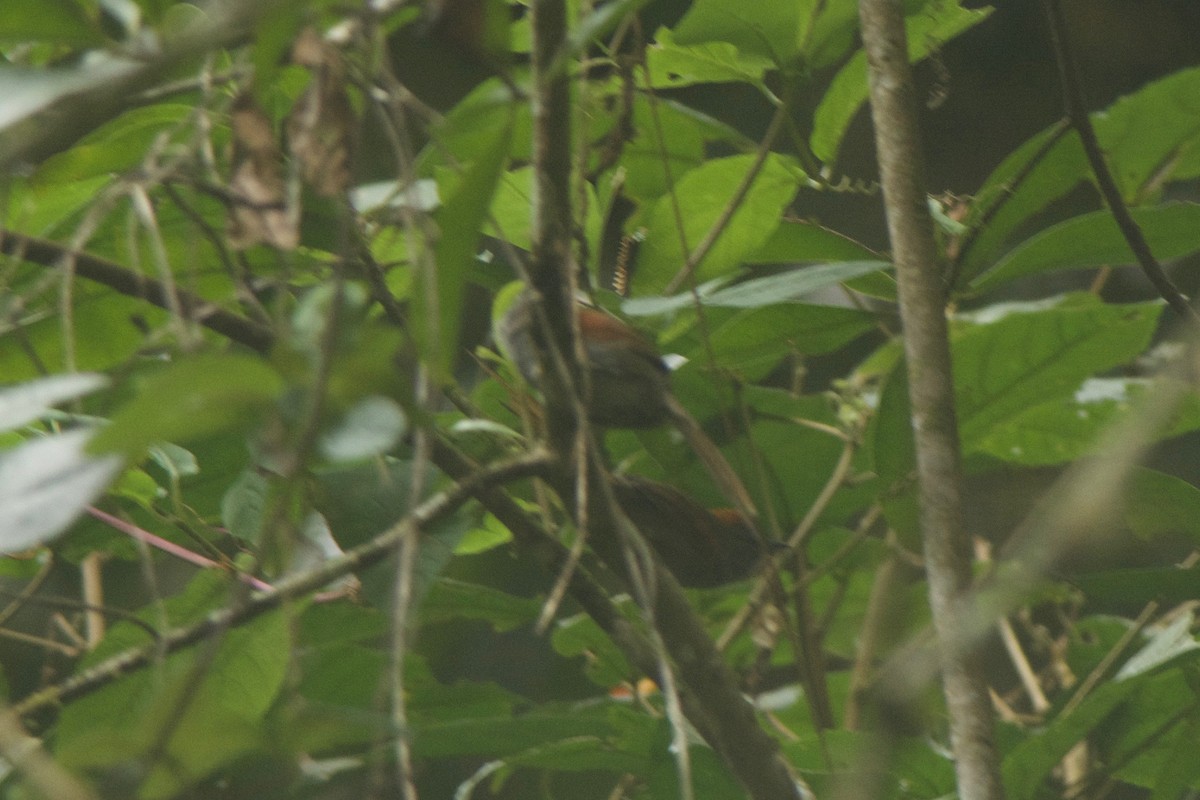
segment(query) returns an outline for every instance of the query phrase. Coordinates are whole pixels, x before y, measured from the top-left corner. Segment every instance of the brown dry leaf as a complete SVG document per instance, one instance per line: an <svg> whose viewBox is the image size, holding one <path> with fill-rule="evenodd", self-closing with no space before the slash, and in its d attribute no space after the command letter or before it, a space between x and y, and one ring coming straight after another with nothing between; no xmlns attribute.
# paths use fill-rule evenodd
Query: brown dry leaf
<svg viewBox="0 0 1200 800"><path fill-rule="evenodd" d="M228 233L230 245L238 250L262 243L284 250L293 250L299 242L298 215L288 204L281 152L277 144L269 119L249 94L244 94L234 102L231 112L231 123L233 134L233 169L229 184L230 206Z"/></svg>
<svg viewBox="0 0 1200 800"><path fill-rule="evenodd" d="M339 52L310 27L299 34L293 46L292 57L294 62L308 68L312 73L312 79L305 91L298 99L287 120L287 132L290 151L299 164L302 178L319 195L330 197L339 196L349 186L352 133L355 122L354 112L345 88L344 69Z"/></svg>

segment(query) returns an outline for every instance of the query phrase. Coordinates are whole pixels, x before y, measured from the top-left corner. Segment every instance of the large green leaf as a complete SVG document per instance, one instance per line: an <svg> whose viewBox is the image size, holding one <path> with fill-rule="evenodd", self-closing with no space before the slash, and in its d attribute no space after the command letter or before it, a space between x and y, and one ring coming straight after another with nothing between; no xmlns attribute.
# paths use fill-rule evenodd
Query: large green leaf
<svg viewBox="0 0 1200 800"><path fill-rule="evenodd" d="M861 262L877 259L879 255L853 239L817 224L800 221L784 220L757 252L747 259L749 263Z"/></svg>
<svg viewBox="0 0 1200 800"><path fill-rule="evenodd" d="M818 355L831 352L873 329L876 323L874 315L851 308L791 303L743 310L730 314L709 314L706 318L711 327L707 340L698 342L688 355L704 364L709 352L716 366L729 369L748 380L759 380L789 354Z"/></svg>
<svg viewBox="0 0 1200 800"><path fill-rule="evenodd" d="M1200 164L1197 146L1200 141L1200 67L1183 70L1148 84L1135 93L1118 99L1102 113L1093 115L1095 129L1111 170L1127 201L1137 202L1149 187L1160 186L1169 181L1195 177Z"/></svg>
<svg viewBox="0 0 1200 800"><path fill-rule="evenodd" d="M1009 252L996 264L972 282L972 289L983 292L1010 281L1049 271L1135 264L1137 260L1109 211L1099 211L1079 216L1057 224L1037 234ZM1165 205L1135 209L1131 212L1155 256L1160 260L1174 259L1200 250L1196 234L1200 227L1200 205L1189 203L1171 203Z"/></svg>
<svg viewBox="0 0 1200 800"><path fill-rule="evenodd" d="M974 322L956 335L952 344L960 433L964 452L976 451L994 428L1023 413L1029 407L1075 391L1086 377L1132 360L1147 346L1163 306L1157 302L1125 305L1104 305L1088 295L1075 295L1041 304L994 306L968 316Z"/></svg>
<svg viewBox="0 0 1200 800"><path fill-rule="evenodd" d="M697 246L720 217L738 186L751 168L753 156L735 156L709 161L683 175L675 185L674 196L663 196L655 204L646 222L646 239L640 251L634 281L637 294L654 294L660 292L682 268L687 258L680 239L685 239L689 250ZM698 282L731 273L764 243L778 225L783 209L795 194L798 176L795 166L785 158L773 155L768 157L756 179L712 248L697 268L695 275ZM677 200L684 228L679 231L674 204Z"/></svg>
<svg viewBox="0 0 1200 800"><path fill-rule="evenodd" d="M1032 466L1039 466L1063 463L1093 453L1101 433L1109 429L1136 406L1137 401L1155 388L1154 384L1143 379L1121 378L1088 378L1071 394L1062 394L1033 405L995 426L977 441L977 452L989 454L1005 461ZM1200 429L1200 398L1187 394L1171 425L1158 433L1163 439Z"/></svg>

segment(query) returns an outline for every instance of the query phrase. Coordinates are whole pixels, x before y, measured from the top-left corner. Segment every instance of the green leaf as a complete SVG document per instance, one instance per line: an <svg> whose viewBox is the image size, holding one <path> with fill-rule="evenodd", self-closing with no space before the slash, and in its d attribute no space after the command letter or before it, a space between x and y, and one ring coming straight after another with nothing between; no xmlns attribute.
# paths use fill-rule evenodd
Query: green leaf
<svg viewBox="0 0 1200 800"><path fill-rule="evenodd" d="M673 100L660 99L654 104L639 93L633 101L633 128L637 133L624 149L620 163L624 170L623 192L631 198L646 203L663 196L673 182L708 160L707 147L720 143L739 152L753 150L757 145L730 125Z"/></svg>
<svg viewBox="0 0 1200 800"><path fill-rule="evenodd" d="M1160 185L1172 179L1177 180L1195 177L1197 167L1196 152L1200 135L1200 67L1180 71L1148 84L1133 94L1120 98L1102 112L1091 115L1095 130L1114 177L1127 201L1136 202L1149 185Z"/></svg>
<svg viewBox="0 0 1200 800"><path fill-rule="evenodd" d="M1002 772L1007 795L1014 800L1032 800L1050 772L1075 745L1083 739L1137 689L1137 681L1102 684L1069 715L1056 718L1044 732L1028 737L1010 751L1003 761Z"/></svg>
<svg viewBox="0 0 1200 800"><path fill-rule="evenodd" d="M868 96L866 53L860 50L839 71L823 96L815 113L810 144L814 154L823 161L830 163L835 162L846 129ZM990 15L991 9L969 10L955 3L927 4L918 13L905 18L909 58L914 63L922 60L942 44L983 21Z"/></svg>
<svg viewBox="0 0 1200 800"><path fill-rule="evenodd" d="M748 309L787 304L804 305L797 302L803 295L890 267L887 262L870 261L812 265L789 270L764 277L746 280L728 288L719 288L719 280L699 287L700 304L707 307L720 307ZM697 297L689 292L666 297L639 297L624 301L621 307L623 312L631 316L653 316L693 308Z"/></svg>
<svg viewBox="0 0 1200 800"><path fill-rule="evenodd" d="M1088 378L1070 395L1063 394L1034 405L992 428L978 443L978 450L1009 462L1035 466L1063 463L1092 453L1102 432L1109 429L1134 407L1138 400L1160 385L1159 381L1131 378ZM1200 397L1187 393L1170 427L1157 433L1163 439L1200 429Z"/></svg>
<svg viewBox="0 0 1200 800"><path fill-rule="evenodd" d="M625 656L591 618L584 615L578 615L558 621L552 634L551 641L556 652L567 657L584 656L583 669L588 678L599 687L608 689L633 679L634 674Z"/></svg>
<svg viewBox="0 0 1200 800"><path fill-rule="evenodd" d="M165 313L149 307L141 300L119 296L110 290L79 283L72 313L74 349L73 369L97 371L109 368L130 358L144 344L145 336L134 320L154 326L166 319ZM21 335L26 338L29 347L0 347L0 374L11 380L40 377L44 369L65 370L68 365L62 318L55 312L42 309L20 328ZM37 353L40 363L31 362L30 352Z"/></svg>
<svg viewBox="0 0 1200 800"><path fill-rule="evenodd" d="M1163 306L1158 302L1123 305L1103 305L1089 295L1076 295L1030 305L996 305L959 318L977 323L955 335L952 344L960 434L965 454L979 450L995 428L1022 414L1030 406L1075 392L1086 377L1134 359L1148 344Z"/></svg>
<svg viewBox="0 0 1200 800"><path fill-rule="evenodd" d="M741 52L732 44L718 41L686 46L676 43L670 29L660 28L656 35L655 43L645 51L649 85L657 89L682 87L710 83L748 83L756 85L761 82L764 74L772 65L771 60Z"/></svg>
<svg viewBox="0 0 1200 800"><path fill-rule="evenodd" d="M270 495L271 483L263 474L253 469L245 469L222 498L221 511L222 522L231 534L242 541L253 544L259 541Z"/></svg>
<svg viewBox="0 0 1200 800"><path fill-rule="evenodd" d="M499 79L489 79L473 89L469 95L454 106L434 132L435 142L424 149L418 159L417 174L424 178L432 177L436 167L455 167L460 164L475 164L486 165L494 157L497 135L502 131L509 129L509 157L519 159L528 159L532 144L531 137L532 122L530 104L516 101L511 90Z"/></svg>
<svg viewBox="0 0 1200 800"><path fill-rule="evenodd" d="M0 42L11 44L26 43L30 41L44 41L59 45L80 46L101 44L104 40L100 27L95 19L85 11L81 4L70 0L6 0L3 13L0 17Z"/></svg>
<svg viewBox="0 0 1200 800"><path fill-rule="evenodd" d="M1193 714L1186 722L1175 737L1173 746L1168 749L1160 747L1155 749L1163 752L1164 756L1161 760L1161 768L1153 783L1153 792L1150 796L1150 800L1173 800L1187 795L1190 788L1200 777L1200 760L1194 757L1196 741L1200 740L1200 718Z"/></svg>
<svg viewBox="0 0 1200 800"><path fill-rule="evenodd" d="M38 187L46 188L126 171L142 162L147 151L164 131L178 127L195 112L192 106L177 104L157 104L128 111L92 132L73 147L46 160L35 173L33 180Z"/></svg>
<svg viewBox="0 0 1200 800"><path fill-rule="evenodd" d="M915 468L915 448L912 426L906 361L900 360L885 379L880 394L878 412L872 420L870 437L874 470L889 485L909 479Z"/></svg>
<svg viewBox="0 0 1200 800"><path fill-rule="evenodd" d="M747 796L745 790L715 753L709 747L693 746L689 748L691 764L691 778L697 794L707 800L742 800ZM658 762L647 783L652 797L663 798L682 796L679 784L678 762L673 758L667 756L664 748L663 757Z"/></svg>
<svg viewBox="0 0 1200 800"><path fill-rule="evenodd" d="M978 292L984 292L1009 281L1049 271L1135 264L1137 260L1109 211L1097 211L1070 219L1040 232L1009 252L994 266L972 282L971 288ZM1189 203L1171 203L1166 205L1131 210L1131 214L1145 236L1151 250L1160 261L1171 260L1200 250L1194 231L1200 228L1200 205Z"/></svg>
<svg viewBox="0 0 1200 800"><path fill-rule="evenodd" d="M569 33L567 52L578 53L599 37L603 36L615 29L626 16L637 11L649 1L647 0L615 0L593 8ZM510 13L507 5L500 5L505 15Z"/></svg>
<svg viewBox="0 0 1200 800"><path fill-rule="evenodd" d="M200 355L180 361L145 380L134 398L114 416L112 424L100 431L89 447L94 452L119 452L136 459L155 441L185 441L202 437L224 430L245 428L255 415L270 407L283 390L283 382L277 372L262 358L238 355Z"/></svg>
<svg viewBox="0 0 1200 800"><path fill-rule="evenodd" d="M266 744L261 721L282 684L289 661L289 626L284 612L273 612L226 633L212 654L199 646L170 655L162 662L133 673L80 700L65 706L58 725L56 757L70 769L106 768L153 754L159 755L140 788L139 796L152 799L172 796L221 765Z"/></svg>
<svg viewBox="0 0 1200 800"><path fill-rule="evenodd" d="M542 605L540 599L519 597L485 586L442 577L432 585L423 607L423 623L427 623L460 619L476 619L489 622L496 631L505 632L534 621L537 617Z"/></svg>
<svg viewBox="0 0 1200 800"><path fill-rule="evenodd" d="M18 428L42 416L54 406L66 401L76 399L108 385L108 379L104 376L93 372L55 375L0 389L0 432Z"/></svg>
<svg viewBox="0 0 1200 800"><path fill-rule="evenodd" d="M703 299L704 305L737 308L757 308L793 302L810 293L862 276L888 269L891 263L879 261L860 261L811 265L741 282L734 286L716 291Z"/></svg>
<svg viewBox="0 0 1200 800"><path fill-rule="evenodd" d="M438 381L450 380L450 368L458 352L458 333L461 319L463 290L475 258L482 227L498 183L504 170L512 132L512 119L492 133L492 140L478 161L468 168L456 190L445 201L435 216L439 228L431 270L417 267L412 294L413 334L424 361Z"/></svg>
<svg viewBox="0 0 1200 800"><path fill-rule="evenodd" d="M727 42L745 54L771 60L776 65L783 66L792 61L807 34L814 8L818 5L814 0L761 0L751 3L731 3L726 0L696 0L675 29L675 41L682 45L704 44L710 42Z"/></svg>
<svg viewBox="0 0 1200 800"><path fill-rule="evenodd" d="M707 363L707 355L711 352L714 366L731 370L749 380L758 380L777 365L786 356L795 354L816 355L832 352L874 328L876 323L874 315L851 308L794 303L758 308L751 308L727 315L710 314L705 317L710 329L707 344L699 343L687 355L701 363Z"/></svg>
<svg viewBox="0 0 1200 800"><path fill-rule="evenodd" d="M606 710L601 707L557 707L546 704L537 710L521 715L475 716L459 715L450 719L437 718L423 713L414 727L413 737L414 753L420 757L475 756L498 757L521 752L574 737L603 736L610 733Z"/></svg>
<svg viewBox="0 0 1200 800"><path fill-rule="evenodd" d="M1167 608L1193 600L1196 593L1196 586L1200 584L1200 568L1184 569L1173 567L1134 569L1128 567L1073 576L1070 581L1086 596L1088 608L1103 613L1119 613L1133 615L1147 603L1155 601Z"/></svg>
<svg viewBox="0 0 1200 800"><path fill-rule="evenodd" d="M775 229L784 208L795 194L798 177L792 161L772 154L767 158L753 184L712 248L696 269L695 276L698 283L735 271L751 254L759 249ZM704 238L727 206L735 190L747 174L754 160L754 156L736 156L709 161L683 175L673 189L684 225L682 235L692 249ZM640 250L634 280L637 294L657 294L672 280L686 262L672 198L664 195L655 203L646 223L646 239Z"/></svg>
<svg viewBox="0 0 1200 800"><path fill-rule="evenodd" d="M483 526L468 531L455 550L455 555L472 555L486 552L511 542L513 537L511 531L501 523L491 514L485 516Z"/></svg>

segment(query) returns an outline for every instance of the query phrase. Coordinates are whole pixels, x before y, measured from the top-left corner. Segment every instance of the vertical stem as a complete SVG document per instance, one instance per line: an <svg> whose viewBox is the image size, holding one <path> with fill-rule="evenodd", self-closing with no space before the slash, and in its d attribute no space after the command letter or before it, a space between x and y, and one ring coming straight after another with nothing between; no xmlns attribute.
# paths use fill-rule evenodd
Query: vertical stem
<svg viewBox="0 0 1200 800"><path fill-rule="evenodd" d="M534 187L530 281L540 298L548 326L548 349L557 344L565 345L564 360L573 373L570 377L578 386L578 365L583 359L573 357L577 340L574 307L575 270L571 244L571 132L569 78L562 59L567 33L567 12L565 0L535 0L531 3L533 88L533 149ZM577 395L572 386L565 386L547 354L542 373L547 377L542 388L547 397L548 430L553 448L558 453L570 453L577 422L570 413Z"/></svg>
<svg viewBox="0 0 1200 800"><path fill-rule="evenodd" d="M923 170L901 0L859 0L863 40L868 59L871 106L889 230L897 274L917 460L922 526L932 616L936 632L960 796L966 800L994 800L1003 796L993 732L994 721L986 684L973 647L960 646L958 632L970 581L970 549L962 520L960 459L952 372L939 258L921 177Z"/></svg>

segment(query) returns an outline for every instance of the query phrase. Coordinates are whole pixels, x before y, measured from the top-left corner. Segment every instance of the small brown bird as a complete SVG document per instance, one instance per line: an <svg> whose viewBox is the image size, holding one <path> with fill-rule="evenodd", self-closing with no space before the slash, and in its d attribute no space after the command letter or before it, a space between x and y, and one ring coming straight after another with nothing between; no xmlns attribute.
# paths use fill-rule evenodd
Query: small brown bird
<svg viewBox="0 0 1200 800"><path fill-rule="evenodd" d="M624 476L614 478L613 489L618 502L629 518L659 555L665 565L683 586L695 588L713 587L744 579L754 574L761 565L768 550L745 518L733 509L708 510L671 485L641 478Z"/></svg>
<svg viewBox="0 0 1200 800"><path fill-rule="evenodd" d="M581 335L587 356L591 391L589 402L589 419L598 426L638 429L658 427L670 422L679 430L720 489L742 514L753 520L757 512L748 492L730 465L696 420L671 393L669 371L652 343L632 328L611 315L596 309L581 305L578 309ZM528 382L536 386L541 381L541 370L534 330L534 297L527 289L517 296L495 328L500 345Z"/></svg>

